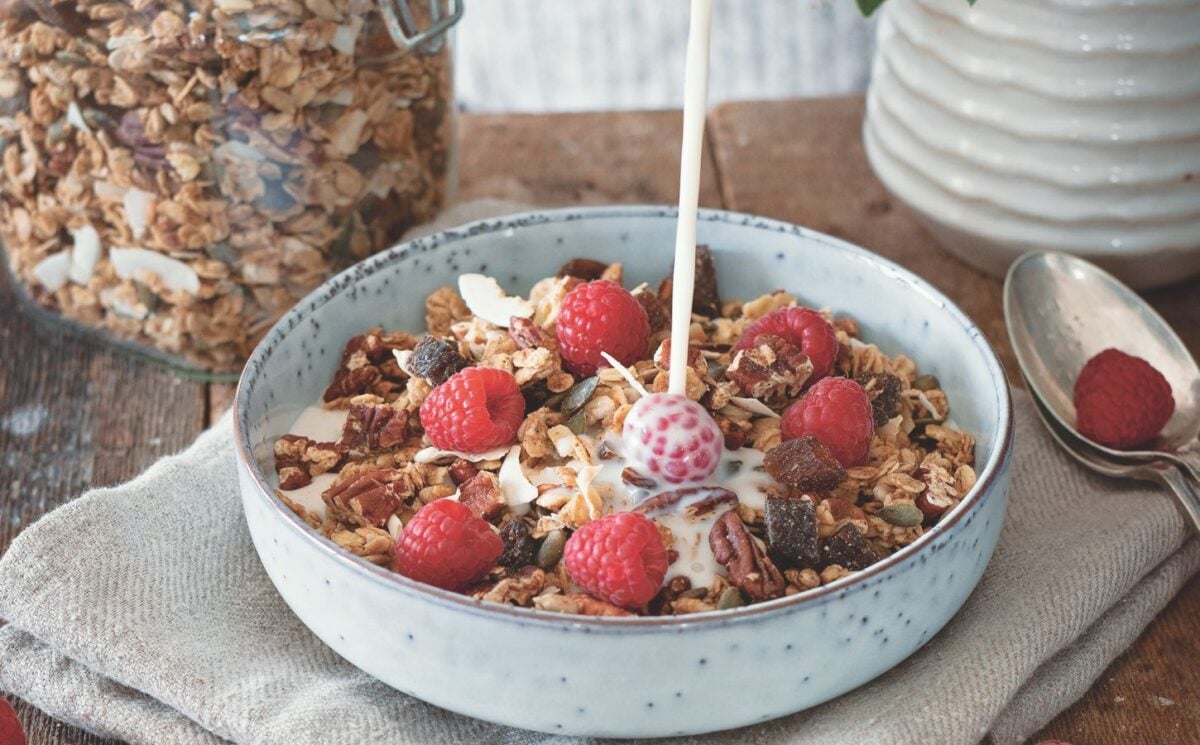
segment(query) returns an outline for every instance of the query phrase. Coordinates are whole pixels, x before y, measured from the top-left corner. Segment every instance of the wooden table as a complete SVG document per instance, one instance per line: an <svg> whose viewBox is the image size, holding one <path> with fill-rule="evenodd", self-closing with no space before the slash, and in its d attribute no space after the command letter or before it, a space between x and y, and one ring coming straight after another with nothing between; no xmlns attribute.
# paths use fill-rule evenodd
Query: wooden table
<svg viewBox="0 0 1200 745"><path fill-rule="evenodd" d="M0 552L25 525L91 486L107 485L131 478L161 456L182 449L229 403L232 386L191 382L62 332L44 329L16 314L10 287L0 289ZM870 172L859 139L863 99L847 98L724 105L710 114L701 203L800 223L851 240L915 270L953 298L982 328L999 350L1011 372L1014 368L1001 317L1000 283L971 269L937 247L906 210L893 201ZM543 205L637 202L672 203L676 197L681 118L677 112L620 112L544 116L466 115L462 122L460 198L498 197ZM1046 728L1040 737L1065 739L1079 745L1194 742L1200 729L1200 580L1196 578L1083 698ZM1200 353L1200 280L1149 296L1196 353ZM67 743L94 745L101 740L56 722L20 701L16 704L32 745Z"/></svg>

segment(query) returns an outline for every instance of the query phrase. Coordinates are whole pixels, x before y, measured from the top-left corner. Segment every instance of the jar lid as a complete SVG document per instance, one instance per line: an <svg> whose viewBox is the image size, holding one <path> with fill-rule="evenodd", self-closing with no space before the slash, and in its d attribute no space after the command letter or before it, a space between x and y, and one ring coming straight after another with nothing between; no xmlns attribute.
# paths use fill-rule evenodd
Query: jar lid
<svg viewBox="0 0 1200 745"><path fill-rule="evenodd" d="M463 14L463 0L425 0L428 8L423 12L414 12L413 6L420 4L420 0L381 0L380 6L387 30L399 48L420 48L428 53L437 53L444 43L444 34L460 20ZM424 28L418 18L422 16L427 16L430 22Z"/></svg>

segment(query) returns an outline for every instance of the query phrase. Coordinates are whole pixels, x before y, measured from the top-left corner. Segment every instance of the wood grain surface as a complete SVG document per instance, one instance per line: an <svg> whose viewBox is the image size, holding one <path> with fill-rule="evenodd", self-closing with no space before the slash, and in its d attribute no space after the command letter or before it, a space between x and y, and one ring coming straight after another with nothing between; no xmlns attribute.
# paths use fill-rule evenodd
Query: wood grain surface
<svg viewBox="0 0 1200 745"><path fill-rule="evenodd" d="M21 528L88 487L113 484L133 477L161 455L182 448L231 402L232 385L189 382L64 331L40 326L16 313L11 290L0 281L0 542L1 553ZM701 203L798 222L855 241L918 272L952 297L979 323L1012 370L1012 359L1000 317L999 282L972 270L942 251L870 173L860 146L861 97L724 105L711 114ZM460 198L494 197L543 204L673 202L676 198L680 117L679 112L613 112L592 114L463 116ZM1140 745L1200 742L1200 645L1196 618L1200 618L1200 581L1196 579L1080 702L1049 725L1040 737L1065 739L1077 745ZM1194 350L1200 350L1200 281L1152 293L1151 298ZM50 719L23 702L15 701L31 745L98 745L104 741Z"/></svg>

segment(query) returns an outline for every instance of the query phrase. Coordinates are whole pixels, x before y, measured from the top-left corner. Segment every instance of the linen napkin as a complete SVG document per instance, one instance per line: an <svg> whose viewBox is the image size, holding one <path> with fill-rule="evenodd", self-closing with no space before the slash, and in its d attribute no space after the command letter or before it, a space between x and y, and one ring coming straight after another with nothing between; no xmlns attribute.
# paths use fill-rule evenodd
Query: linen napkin
<svg viewBox="0 0 1200 745"><path fill-rule="evenodd" d="M506 743L510 745L565 745L576 740L515 730L456 715L391 690L339 658L301 624L278 597L258 561L242 517L235 473L231 420L228 415L181 454L163 459L141 476L120 487L95 490L45 516L18 537L0 563L0 615L10 623L0 630L0 688L90 732L138 743L372 743ZM990 731L998 745L1019 742L1075 700L1200 567L1200 548L1166 494L1146 486L1097 478L1066 459L1045 434L1025 393L1016 390L1017 449L1010 507L994 558L967 605L925 648L884 676L824 706L756 727L699 738L702 743L975 743Z"/></svg>

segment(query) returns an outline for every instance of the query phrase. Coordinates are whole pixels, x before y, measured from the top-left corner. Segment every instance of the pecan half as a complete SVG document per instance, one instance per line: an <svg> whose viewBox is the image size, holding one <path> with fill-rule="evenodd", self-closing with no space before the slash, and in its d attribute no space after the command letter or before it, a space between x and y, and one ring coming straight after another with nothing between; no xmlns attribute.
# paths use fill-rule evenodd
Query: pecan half
<svg viewBox="0 0 1200 745"><path fill-rule="evenodd" d="M290 490L311 483L311 478L341 467L346 453L336 444L331 442L318 442L306 437L288 434L281 437L274 443L275 468L280 477L280 489ZM295 471L301 471L310 478L306 481L302 481L302 477ZM292 486L285 485L285 481L297 485Z"/></svg>
<svg viewBox="0 0 1200 745"><path fill-rule="evenodd" d="M643 489L653 489L658 485L657 481L640 473L631 467L625 467L622 471L621 477L623 482L631 487Z"/></svg>
<svg viewBox="0 0 1200 745"><path fill-rule="evenodd" d="M403 443L407 436L407 425L409 413L387 405L365 404L356 404L351 406L338 444L338 448L363 454L375 453L394 448Z"/></svg>
<svg viewBox="0 0 1200 745"><path fill-rule="evenodd" d="M730 582L757 602L781 596L785 588L784 578L773 562L769 559L749 532L736 510L730 510L717 519L710 531L709 542L715 558L726 569Z"/></svg>
<svg viewBox="0 0 1200 745"><path fill-rule="evenodd" d="M326 403L367 393L382 379L382 375L378 368L371 366L364 366L352 370L348 369L340 369L336 372L332 382L325 392L323 398Z"/></svg>
<svg viewBox="0 0 1200 745"><path fill-rule="evenodd" d="M708 371L707 359L702 355L701 350L695 346L689 345L687 353L687 365L696 371L697 375L702 379L707 375ZM669 371L670 367L671 343L670 339L664 339L654 354L653 359L655 365L659 370Z"/></svg>
<svg viewBox="0 0 1200 745"><path fill-rule="evenodd" d="M324 492L322 497L334 515L359 525L378 527L383 527L390 516L399 509L403 501L413 496L416 490L407 475L398 469L384 468L364 472L337 482Z"/></svg>
<svg viewBox="0 0 1200 745"><path fill-rule="evenodd" d="M499 488L497 477L492 472L481 471L459 486L460 495L459 501L470 509L478 516L486 520L493 520L500 516L507 504Z"/></svg>
<svg viewBox="0 0 1200 745"><path fill-rule="evenodd" d="M764 466L769 474L779 483L793 486L805 491L827 491L833 489L845 479L846 471L819 439L812 435L805 435L798 438L782 442L767 452L764 458Z"/></svg>
<svg viewBox="0 0 1200 745"><path fill-rule="evenodd" d="M726 371L727 378L736 384L745 395L765 401L784 399L798 394L813 372L812 362L800 349L781 337L770 334L760 334L751 347L737 351Z"/></svg>
<svg viewBox="0 0 1200 745"><path fill-rule="evenodd" d="M509 320L509 334L519 349L527 349L546 346L547 340L541 329L529 318L514 316Z"/></svg>

